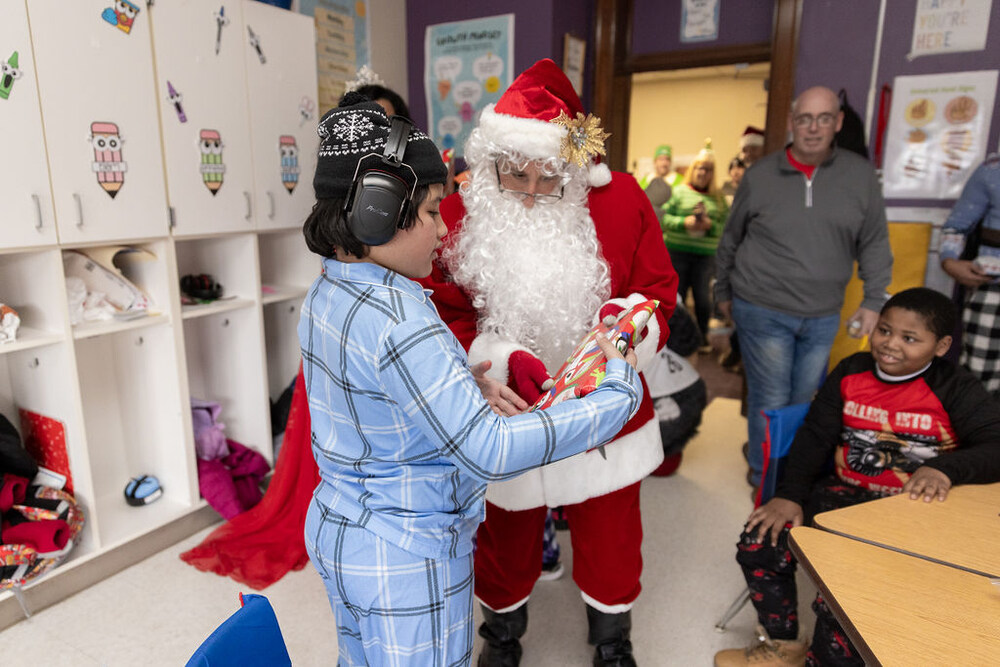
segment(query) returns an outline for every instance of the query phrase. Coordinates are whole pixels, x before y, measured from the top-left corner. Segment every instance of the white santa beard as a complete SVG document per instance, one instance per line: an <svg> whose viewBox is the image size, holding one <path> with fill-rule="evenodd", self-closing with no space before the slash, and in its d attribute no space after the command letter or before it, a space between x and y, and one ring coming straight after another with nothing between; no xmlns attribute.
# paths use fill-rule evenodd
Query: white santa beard
<svg viewBox="0 0 1000 667"><path fill-rule="evenodd" d="M529 209L516 199L497 190L494 177L474 171L472 179L463 196L467 211L460 236L446 258L455 280L473 296L473 304L479 313L478 331L495 333L534 351L552 372L564 362L582 336L590 327L597 309L609 296L609 274L606 262L601 257L593 223L586 207L586 186L582 175L566 185L563 199L553 204L537 204Z"/></svg>

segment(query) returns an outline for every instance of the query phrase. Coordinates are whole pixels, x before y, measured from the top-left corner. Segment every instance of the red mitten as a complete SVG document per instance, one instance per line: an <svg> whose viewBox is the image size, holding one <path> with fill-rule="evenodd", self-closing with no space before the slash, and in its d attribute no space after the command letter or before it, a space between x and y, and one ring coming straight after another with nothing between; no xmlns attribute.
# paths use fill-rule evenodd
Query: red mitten
<svg viewBox="0 0 1000 667"><path fill-rule="evenodd" d="M508 357L508 386L529 404L533 404L544 391L551 386L552 379L544 365L538 358L527 352L520 350L516 350Z"/></svg>
<svg viewBox="0 0 1000 667"><path fill-rule="evenodd" d="M615 324L626 308L616 303L609 301L602 305L598 314L598 321L609 327ZM632 345L633 347L646 338L648 334L648 326L645 326L635 337Z"/></svg>

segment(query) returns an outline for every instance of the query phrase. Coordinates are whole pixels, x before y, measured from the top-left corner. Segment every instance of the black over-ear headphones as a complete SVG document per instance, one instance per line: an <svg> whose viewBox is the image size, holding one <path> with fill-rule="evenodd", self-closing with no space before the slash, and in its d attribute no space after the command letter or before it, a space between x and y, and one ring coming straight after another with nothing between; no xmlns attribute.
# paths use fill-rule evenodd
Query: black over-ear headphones
<svg viewBox="0 0 1000 667"><path fill-rule="evenodd" d="M398 229L405 225L409 206L416 188L417 177L413 169L402 161L412 126L411 121L401 116L392 116L390 120L391 126L383 155L373 153L363 156L357 166L351 188L345 203L345 211L349 228L356 238L366 245L373 246L383 245L392 239ZM404 167L412 177L412 184L406 182Z"/></svg>

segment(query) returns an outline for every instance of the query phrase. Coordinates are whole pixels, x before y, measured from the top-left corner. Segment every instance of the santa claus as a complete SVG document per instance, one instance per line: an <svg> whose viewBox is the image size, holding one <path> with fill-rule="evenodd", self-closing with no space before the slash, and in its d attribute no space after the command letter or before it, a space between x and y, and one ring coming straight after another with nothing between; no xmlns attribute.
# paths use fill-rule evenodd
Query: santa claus
<svg viewBox="0 0 1000 667"><path fill-rule="evenodd" d="M464 149L471 176L460 192L442 202L441 212L450 230L440 262L426 281L441 315L468 350L470 363L492 361L491 375L508 384L531 404L583 335L598 321L614 317L630 305L652 298L662 303L636 348L640 370L667 341L667 322L675 303L677 281L652 206L631 176L611 172L599 160L605 135L594 116L584 116L580 100L560 68L546 58L520 75L496 103L485 108ZM630 610L640 591L641 555L640 481L662 464L663 454L658 424L647 392L636 415L604 449L579 455L487 488L487 519L478 532L475 593L483 606L485 621L479 631L486 641L479 665L517 664L521 654L519 639L527 625L527 600L541 569L543 525L548 507L563 506L573 541L573 575L587 606L590 643L596 646L595 664L631 665Z"/></svg>

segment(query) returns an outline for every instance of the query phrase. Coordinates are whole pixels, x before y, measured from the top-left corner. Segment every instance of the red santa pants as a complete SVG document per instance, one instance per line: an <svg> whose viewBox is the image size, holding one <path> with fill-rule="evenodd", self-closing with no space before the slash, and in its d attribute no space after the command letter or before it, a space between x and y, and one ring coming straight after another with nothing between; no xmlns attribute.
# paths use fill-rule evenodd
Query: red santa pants
<svg viewBox="0 0 1000 667"><path fill-rule="evenodd" d="M640 481L620 490L565 507L573 553L573 579L583 593L602 605L609 607L631 603L638 597L640 590L642 528L639 499ZM492 610L503 610L527 598L541 572L544 524L547 508L543 507L520 511L508 511L487 502L486 520L478 529L475 559L475 595Z"/></svg>

